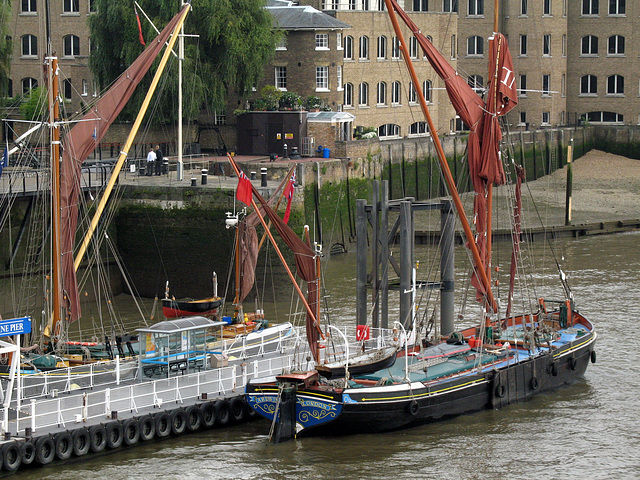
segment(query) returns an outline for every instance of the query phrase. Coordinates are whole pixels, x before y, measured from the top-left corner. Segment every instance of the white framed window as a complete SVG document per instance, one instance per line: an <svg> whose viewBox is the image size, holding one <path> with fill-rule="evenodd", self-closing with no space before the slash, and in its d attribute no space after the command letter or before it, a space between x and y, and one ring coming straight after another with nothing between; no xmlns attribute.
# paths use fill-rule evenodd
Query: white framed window
<svg viewBox="0 0 640 480"><path fill-rule="evenodd" d="M79 13L79 0L63 0L63 13L72 13L76 14Z"/></svg>
<svg viewBox="0 0 640 480"><path fill-rule="evenodd" d="M527 55L528 45L528 38L526 34L521 34L520 36L519 53L522 57Z"/></svg>
<svg viewBox="0 0 640 480"><path fill-rule="evenodd" d="M549 34L544 34L543 37L543 47L542 52L543 56L551 56L551 35Z"/></svg>
<svg viewBox="0 0 640 480"><path fill-rule="evenodd" d="M21 8L20 13L25 14L32 14L37 13L37 0L21 0Z"/></svg>
<svg viewBox="0 0 640 480"><path fill-rule="evenodd" d="M87 96L88 94L88 81L85 79L83 79L82 82L82 91L81 95L83 96Z"/></svg>
<svg viewBox="0 0 640 480"><path fill-rule="evenodd" d="M527 122L526 112L525 111L521 111L520 113L519 111L519 125L521 126L525 126Z"/></svg>
<svg viewBox="0 0 640 480"><path fill-rule="evenodd" d="M626 0L609 0L609 6L608 15L626 15Z"/></svg>
<svg viewBox="0 0 640 480"><path fill-rule="evenodd" d="M551 16L552 6L552 1L550 0L543 0L543 15L546 16Z"/></svg>
<svg viewBox="0 0 640 480"><path fill-rule="evenodd" d="M392 52L391 59L396 60L400 59L400 43L397 37L394 36L392 39Z"/></svg>
<svg viewBox="0 0 640 480"><path fill-rule="evenodd" d="M368 83L364 82L359 85L359 91L358 102L359 106L368 106L369 104L369 88Z"/></svg>
<svg viewBox="0 0 640 480"><path fill-rule="evenodd" d="M409 49L410 57L413 59L417 59L418 57L419 46L417 38L412 36L413 37L410 37L409 45Z"/></svg>
<svg viewBox="0 0 640 480"><path fill-rule="evenodd" d="M344 59L347 60L354 60L354 40L352 36L346 36L344 40L345 40L344 45Z"/></svg>
<svg viewBox="0 0 640 480"><path fill-rule="evenodd" d="M429 80L425 80L422 85L423 95L427 103L431 103L432 101L432 82Z"/></svg>
<svg viewBox="0 0 640 480"><path fill-rule="evenodd" d="M458 11L458 0L443 0L443 12L448 13L457 13Z"/></svg>
<svg viewBox="0 0 640 480"><path fill-rule="evenodd" d="M386 11L386 5L384 0L377 0L377 10L380 11Z"/></svg>
<svg viewBox="0 0 640 480"><path fill-rule="evenodd" d="M471 16L483 16L484 14L484 0L468 0L468 15Z"/></svg>
<svg viewBox="0 0 640 480"><path fill-rule="evenodd" d="M275 85L279 90L286 91L287 89L287 70L286 66L275 66Z"/></svg>
<svg viewBox="0 0 640 480"><path fill-rule="evenodd" d="M619 124L623 124L624 120L624 115L613 112L605 111L595 111L584 114L580 117L582 121L588 121L592 123L600 123Z"/></svg>
<svg viewBox="0 0 640 480"><path fill-rule="evenodd" d="M286 51L287 49L287 38L284 34L281 39L278 42L276 46L276 51Z"/></svg>
<svg viewBox="0 0 640 480"><path fill-rule="evenodd" d="M95 3L95 0L89 0L89 11L90 13L94 13L98 11L97 10Z"/></svg>
<svg viewBox="0 0 640 480"><path fill-rule="evenodd" d="M351 10L356 10L356 0L349 0L348 9Z"/></svg>
<svg viewBox="0 0 640 480"><path fill-rule="evenodd" d="M369 60L369 38L366 36L362 36L359 40L359 60Z"/></svg>
<svg viewBox="0 0 640 480"><path fill-rule="evenodd" d="M75 35L68 35L63 38L64 49L63 50L65 57L74 57L80 55L79 37Z"/></svg>
<svg viewBox="0 0 640 480"><path fill-rule="evenodd" d="M214 114L214 125L226 125L226 114L223 110L223 112L215 111Z"/></svg>
<svg viewBox="0 0 640 480"><path fill-rule="evenodd" d="M401 83L398 81L396 81L392 83L391 95L391 104L394 105L400 105L401 103Z"/></svg>
<svg viewBox="0 0 640 480"><path fill-rule="evenodd" d="M316 91L329 91L329 66L316 66Z"/></svg>
<svg viewBox="0 0 640 480"><path fill-rule="evenodd" d="M370 9L370 0L362 0L362 10L365 11L369 11Z"/></svg>
<svg viewBox="0 0 640 480"><path fill-rule="evenodd" d="M582 0L582 15L586 16L595 15L599 15L599 0Z"/></svg>
<svg viewBox="0 0 640 480"><path fill-rule="evenodd" d="M342 65L337 65L336 68L337 89L338 91L343 89L343 74Z"/></svg>
<svg viewBox="0 0 640 480"><path fill-rule="evenodd" d="M451 36L451 59L456 59L457 57L457 39L455 34Z"/></svg>
<svg viewBox="0 0 640 480"><path fill-rule="evenodd" d="M382 138L389 137L400 137L400 129L399 125L395 124L385 124L378 127L378 137Z"/></svg>
<svg viewBox="0 0 640 480"><path fill-rule="evenodd" d="M378 106L386 105L386 96L387 86L385 82L379 82L377 86L377 97L376 101Z"/></svg>
<svg viewBox="0 0 640 480"><path fill-rule="evenodd" d="M413 11L416 12L428 12L429 10L428 6L429 2L428 0L413 0Z"/></svg>
<svg viewBox="0 0 640 480"><path fill-rule="evenodd" d="M344 86L344 98L343 102L345 106L349 107L353 107L354 103L353 102L353 84L347 82Z"/></svg>
<svg viewBox="0 0 640 480"><path fill-rule="evenodd" d="M586 56L594 56L598 54L598 37L594 35L588 35L582 37L581 42L581 55Z"/></svg>
<svg viewBox="0 0 640 480"><path fill-rule="evenodd" d="M428 134L428 126L426 122L422 121L418 121L411 124L409 128L409 134L412 135L424 135Z"/></svg>
<svg viewBox="0 0 640 480"><path fill-rule="evenodd" d="M518 95L522 97L526 97L527 95L527 78L526 74L520 74L519 77L519 88Z"/></svg>
<svg viewBox="0 0 640 480"><path fill-rule="evenodd" d="M597 95L597 76L589 74L581 77L580 82L580 95L586 95L593 96Z"/></svg>
<svg viewBox="0 0 640 480"><path fill-rule="evenodd" d="M624 95L624 76L616 74L608 77L607 80L607 95Z"/></svg>
<svg viewBox="0 0 640 480"><path fill-rule="evenodd" d="M561 95L562 97L566 97L566 76L563 72L561 75Z"/></svg>
<svg viewBox="0 0 640 480"><path fill-rule="evenodd" d="M315 38L315 49L318 50L327 50L329 49L329 45L328 34L326 33L316 33Z"/></svg>
<svg viewBox="0 0 640 480"><path fill-rule="evenodd" d="M541 125L549 125L550 123L550 112L546 111L544 112L542 112L542 116Z"/></svg>
<svg viewBox="0 0 640 480"><path fill-rule="evenodd" d="M483 91L483 77L480 75L469 75L467 82L473 89L476 93L481 94Z"/></svg>
<svg viewBox="0 0 640 480"><path fill-rule="evenodd" d="M34 35L28 34L22 36L21 39L22 48L21 49L21 55L24 57L37 57L38 53L37 43L37 37Z"/></svg>
<svg viewBox="0 0 640 480"><path fill-rule="evenodd" d="M409 86L408 99L409 104L416 104L417 102L417 92L415 87L414 86L413 82L410 82Z"/></svg>
<svg viewBox="0 0 640 480"><path fill-rule="evenodd" d="M336 46L337 50L343 50L342 37L342 33L340 32L338 32L336 36Z"/></svg>
<svg viewBox="0 0 640 480"><path fill-rule="evenodd" d="M528 15L528 0L520 0L520 14L521 16L525 16Z"/></svg>
<svg viewBox="0 0 640 480"><path fill-rule="evenodd" d="M467 42L467 56L482 56L483 54L484 43L484 39L480 36L469 36Z"/></svg>
<svg viewBox="0 0 640 480"><path fill-rule="evenodd" d="M541 91L542 96L550 96L550 74L543 74L542 77L542 93Z"/></svg>
<svg viewBox="0 0 640 480"><path fill-rule="evenodd" d="M27 77L28 78L24 78L21 80L22 88L22 94L25 95L29 93L29 91L33 89L38 87L38 82L35 78Z"/></svg>
<svg viewBox="0 0 640 480"><path fill-rule="evenodd" d="M563 34L562 36L562 40L561 51L562 57L566 57L566 50L567 38L566 34Z"/></svg>
<svg viewBox="0 0 640 480"><path fill-rule="evenodd" d="M387 37L385 36L379 36L377 40L377 59L382 60L386 59L387 57Z"/></svg>
<svg viewBox="0 0 640 480"><path fill-rule="evenodd" d="M607 55L625 55L625 37L620 35L613 35L608 38L608 48Z"/></svg>

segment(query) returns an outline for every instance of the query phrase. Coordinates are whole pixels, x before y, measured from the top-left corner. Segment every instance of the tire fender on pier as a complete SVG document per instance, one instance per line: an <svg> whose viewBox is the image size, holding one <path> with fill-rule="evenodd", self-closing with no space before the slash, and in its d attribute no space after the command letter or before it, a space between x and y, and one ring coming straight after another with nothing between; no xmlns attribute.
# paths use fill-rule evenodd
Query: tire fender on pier
<svg viewBox="0 0 640 480"><path fill-rule="evenodd" d="M73 443L70 433L66 432L61 432L55 435L54 438L56 453L56 457L61 460L66 460L70 458L73 452Z"/></svg>
<svg viewBox="0 0 640 480"><path fill-rule="evenodd" d="M130 418L123 421L122 425L123 433L123 440L124 444L128 446L133 445L139 442L140 438L140 424L136 418Z"/></svg>
<svg viewBox="0 0 640 480"><path fill-rule="evenodd" d="M233 397L230 401L230 413L234 423L240 423L244 420L245 416L245 405L243 399L240 397Z"/></svg>
<svg viewBox="0 0 640 480"><path fill-rule="evenodd" d="M156 431L156 423L151 415L146 415L139 418L139 428L140 440L144 441L148 441L154 438Z"/></svg>
<svg viewBox="0 0 640 480"><path fill-rule="evenodd" d="M72 443L73 447L73 452L75 456L82 456L88 453L91 447L91 443L90 436L86 428L79 428L71 432Z"/></svg>
<svg viewBox="0 0 640 480"><path fill-rule="evenodd" d="M50 463L54 460L56 453L55 444L53 439L49 436L44 436L39 438L38 438L35 444L35 460L38 464L42 465L46 465Z"/></svg>
<svg viewBox="0 0 640 480"><path fill-rule="evenodd" d="M171 422L168 412L159 412L154 417L156 434L157 438L164 438L170 435L171 431Z"/></svg>
<svg viewBox="0 0 640 480"><path fill-rule="evenodd" d="M193 405L184 410L186 414L188 419L187 424L187 429L192 432L199 430L202 426L203 421L202 418L202 412L197 406Z"/></svg>
<svg viewBox="0 0 640 480"><path fill-rule="evenodd" d="M107 442L107 436L105 428L103 425L95 425L90 427L88 431L90 439L90 448L92 452L97 453L102 452L106 448Z"/></svg>
<svg viewBox="0 0 640 480"><path fill-rule="evenodd" d="M122 445L124 436L122 424L118 421L114 421L106 424L105 426L107 443L107 447L110 449L114 449L118 448Z"/></svg>
<svg viewBox="0 0 640 480"><path fill-rule="evenodd" d="M23 465L30 465L35 459L35 446L31 441L27 440L28 441L23 442L20 447L21 451L21 460Z"/></svg>
<svg viewBox="0 0 640 480"><path fill-rule="evenodd" d="M217 400L214 405L215 410L217 419L219 426L224 426L228 424L230 420L230 406L228 400Z"/></svg>
<svg viewBox="0 0 640 480"><path fill-rule="evenodd" d="M22 455L21 450L17 442L13 441L14 442L7 443L3 445L1 450L3 461L3 469L9 472L13 472L17 470L20 466L22 462Z"/></svg>
<svg viewBox="0 0 640 480"><path fill-rule="evenodd" d="M188 419L186 412L182 409L176 409L171 412L170 416L171 432L175 435L180 435L184 433L187 427Z"/></svg>
<svg viewBox="0 0 640 480"><path fill-rule="evenodd" d="M530 388L535 391L536 390L539 388L539 382L537 378L538 377L532 377L530 381Z"/></svg>
<svg viewBox="0 0 640 480"><path fill-rule="evenodd" d="M212 402L202 403L199 408L202 414L202 419L204 428L209 429L215 427L218 421L217 418L216 410Z"/></svg>

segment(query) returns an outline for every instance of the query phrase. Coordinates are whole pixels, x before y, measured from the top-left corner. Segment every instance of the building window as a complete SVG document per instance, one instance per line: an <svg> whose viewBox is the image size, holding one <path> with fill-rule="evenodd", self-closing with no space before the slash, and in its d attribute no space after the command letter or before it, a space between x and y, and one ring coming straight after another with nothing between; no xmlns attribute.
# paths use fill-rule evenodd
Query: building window
<svg viewBox="0 0 640 480"><path fill-rule="evenodd" d="M377 104L380 105L386 105L386 90L387 86L385 82L379 82L377 86Z"/></svg>
<svg viewBox="0 0 640 480"><path fill-rule="evenodd" d="M343 88L343 76L342 65L338 65L336 68L337 82L337 89L340 90Z"/></svg>
<svg viewBox="0 0 640 480"><path fill-rule="evenodd" d="M321 66L316 68L316 91L329 91L329 66Z"/></svg>
<svg viewBox="0 0 640 480"><path fill-rule="evenodd" d="M95 4L95 0L89 0L89 12L93 13L97 12L97 10Z"/></svg>
<svg viewBox="0 0 640 480"><path fill-rule="evenodd" d="M64 79L63 82L63 89L62 87L63 92L63 96L66 101L71 101L72 95L72 83L70 79Z"/></svg>
<svg viewBox="0 0 640 480"><path fill-rule="evenodd" d="M398 38L394 36L392 40L392 59L400 59L400 46Z"/></svg>
<svg viewBox="0 0 640 480"><path fill-rule="evenodd" d="M609 0L609 15L625 15L626 11L626 0Z"/></svg>
<svg viewBox="0 0 640 480"><path fill-rule="evenodd" d="M607 78L607 95L624 95L624 76L615 74L617 75L612 75Z"/></svg>
<svg viewBox="0 0 640 480"><path fill-rule="evenodd" d="M369 58L369 38L366 36L362 36L359 40L359 60L368 60Z"/></svg>
<svg viewBox="0 0 640 480"><path fill-rule="evenodd" d="M423 91L423 95L425 99L426 102L430 103L432 100L432 84L430 80L425 80L423 83L422 87Z"/></svg>
<svg viewBox="0 0 640 480"><path fill-rule="evenodd" d="M417 93L412 81L409 85L408 101L411 105L417 103Z"/></svg>
<svg viewBox="0 0 640 480"><path fill-rule="evenodd" d="M543 56L550 56L551 54L551 35L549 34L544 34L543 37Z"/></svg>
<svg viewBox="0 0 640 480"><path fill-rule="evenodd" d="M328 34L324 33L320 33L322 34L316 34L315 37L315 44L316 50L329 50Z"/></svg>
<svg viewBox="0 0 640 480"><path fill-rule="evenodd" d="M519 77L519 89L518 94L522 97L526 97L527 95L527 78L526 74L520 74Z"/></svg>
<svg viewBox="0 0 640 480"><path fill-rule="evenodd" d="M458 0L443 0L443 12L448 13L457 13L458 11Z"/></svg>
<svg viewBox="0 0 640 480"><path fill-rule="evenodd" d="M563 73L561 76L561 95L562 97L566 97L566 75Z"/></svg>
<svg viewBox="0 0 640 480"><path fill-rule="evenodd" d="M580 84L580 95L597 95L597 76L588 74L590 75L585 75L581 77Z"/></svg>
<svg viewBox="0 0 640 480"><path fill-rule="evenodd" d="M593 35L590 35L582 37L581 42L582 45L581 50L582 55L598 55L598 37Z"/></svg>
<svg viewBox="0 0 640 480"><path fill-rule="evenodd" d="M409 129L409 133L412 135L424 135L428 133L428 127L426 122L422 121L418 121L411 124Z"/></svg>
<svg viewBox="0 0 640 480"><path fill-rule="evenodd" d="M457 42L456 35L452 35L451 38L451 59L456 59L457 57Z"/></svg>
<svg viewBox="0 0 640 480"><path fill-rule="evenodd" d="M377 10L380 11L386 11L386 5L384 0L378 0L377 3Z"/></svg>
<svg viewBox="0 0 640 480"><path fill-rule="evenodd" d="M353 48L354 44L354 40L352 36L347 36L345 37L344 52L344 59L349 60L353 60L354 58L354 52Z"/></svg>
<svg viewBox="0 0 640 480"><path fill-rule="evenodd" d="M418 41L416 37L411 37L409 43L409 50L410 56L413 60L418 58L418 54L419 46Z"/></svg>
<svg viewBox="0 0 640 480"><path fill-rule="evenodd" d="M381 125L378 129L378 135L380 138L389 137L396 137L400 136L400 127L396 124L387 124Z"/></svg>
<svg viewBox="0 0 640 480"><path fill-rule="evenodd" d="M370 9L370 1L368 0L362 0L362 10L365 11L369 11Z"/></svg>
<svg viewBox="0 0 640 480"><path fill-rule="evenodd" d="M369 102L368 95L369 97L369 87L367 83L361 83L359 86L359 95L358 104L361 106L368 106Z"/></svg>
<svg viewBox="0 0 640 480"><path fill-rule="evenodd" d="M599 11L599 0L582 0L582 15L598 15Z"/></svg>
<svg viewBox="0 0 640 480"><path fill-rule="evenodd" d="M37 0L22 0L21 3L21 13L37 13Z"/></svg>
<svg viewBox="0 0 640 480"><path fill-rule="evenodd" d="M520 55L522 56L526 56L527 54L528 39L527 35L520 35Z"/></svg>
<svg viewBox="0 0 640 480"><path fill-rule="evenodd" d="M420 12L426 12L429 10L428 7L428 0L413 0L413 11Z"/></svg>
<svg viewBox="0 0 640 480"><path fill-rule="evenodd" d="M550 112L542 112L542 120L541 124L544 125L549 125L550 121Z"/></svg>
<svg viewBox="0 0 640 480"><path fill-rule="evenodd" d="M387 55L387 40L386 36L380 36L377 40L377 58L381 60L386 59Z"/></svg>
<svg viewBox="0 0 640 480"><path fill-rule="evenodd" d="M284 36L281 38L276 46L276 51L286 51L287 49L287 40L286 36L282 35Z"/></svg>
<svg viewBox="0 0 640 480"><path fill-rule="evenodd" d="M468 6L468 15L471 16L479 16L484 15L484 0L467 0L469 1Z"/></svg>
<svg viewBox="0 0 640 480"><path fill-rule="evenodd" d="M401 103L401 83L397 81L396 81L392 83L391 96L391 103L394 105L400 105Z"/></svg>
<svg viewBox="0 0 640 480"><path fill-rule="evenodd" d="M483 77L479 75L469 75L468 79L468 83L473 89L476 93L481 94L482 94L483 90Z"/></svg>
<svg viewBox="0 0 640 480"><path fill-rule="evenodd" d="M336 46L337 50L341 50L343 49L342 40L342 33L337 33L336 38Z"/></svg>
<svg viewBox="0 0 640 480"><path fill-rule="evenodd" d="M528 15L528 0L521 0L520 3L520 15L524 16L527 15Z"/></svg>
<svg viewBox="0 0 640 480"><path fill-rule="evenodd" d="M275 87L281 90L286 91L287 87L287 70L286 66L275 66Z"/></svg>
<svg viewBox="0 0 640 480"><path fill-rule="evenodd" d="M22 49L21 56L38 56L37 45L37 37L33 35L28 34L21 37L22 43Z"/></svg>
<svg viewBox="0 0 640 480"><path fill-rule="evenodd" d="M550 74L544 74L542 77L542 96L550 96Z"/></svg>
<svg viewBox="0 0 640 480"><path fill-rule="evenodd" d="M224 112L214 111L214 125L226 125L226 113Z"/></svg>
<svg viewBox="0 0 640 480"><path fill-rule="evenodd" d="M551 14L551 0L543 0L543 15L548 16L552 15Z"/></svg>
<svg viewBox="0 0 640 480"><path fill-rule="evenodd" d="M625 51L625 37L620 35L613 35L608 38L608 55L624 55Z"/></svg>
<svg viewBox="0 0 640 480"><path fill-rule="evenodd" d="M64 48L64 57L72 57L80 55L79 41L79 37L75 35L68 35L63 38Z"/></svg>
<svg viewBox="0 0 640 480"><path fill-rule="evenodd" d="M344 105L349 107L353 107L353 85L350 83L348 83L344 85Z"/></svg>
<svg viewBox="0 0 640 480"><path fill-rule="evenodd" d="M526 112L522 111L520 112L519 113L519 125L521 126L525 126L527 122L526 121Z"/></svg>
<svg viewBox="0 0 640 480"><path fill-rule="evenodd" d="M566 42L567 38L566 34L563 34L562 37L561 53L563 57L566 57Z"/></svg>
<svg viewBox="0 0 640 480"><path fill-rule="evenodd" d="M88 83L86 79L83 79L82 82L82 96L87 96L88 94Z"/></svg>
<svg viewBox="0 0 640 480"><path fill-rule="evenodd" d="M325 0L323 10L338 10L339 2L339 0Z"/></svg>
<svg viewBox="0 0 640 480"><path fill-rule="evenodd" d="M22 94L24 95L28 94L31 89L37 88L38 84L37 80L34 78L29 77L27 78L23 78L21 84L22 82Z"/></svg>
<svg viewBox="0 0 640 480"><path fill-rule="evenodd" d="M66 13L79 13L79 0L63 0L63 12Z"/></svg>
<svg viewBox="0 0 640 480"><path fill-rule="evenodd" d="M349 0L349 6L348 4L349 10L356 10L356 0Z"/></svg>
<svg viewBox="0 0 640 480"><path fill-rule="evenodd" d="M479 36L469 36L467 43L467 55L472 56L483 56L484 39Z"/></svg>

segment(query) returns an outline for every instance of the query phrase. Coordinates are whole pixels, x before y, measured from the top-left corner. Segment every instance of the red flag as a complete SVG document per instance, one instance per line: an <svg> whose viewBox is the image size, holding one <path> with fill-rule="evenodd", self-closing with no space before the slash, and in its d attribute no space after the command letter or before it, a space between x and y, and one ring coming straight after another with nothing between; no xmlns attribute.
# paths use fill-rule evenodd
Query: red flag
<svg viewBox="0 0 640 480"><path fill-rule="evenodd" d="M134 10L136 15L137 23L139 31L139 40L142 45L146 47L146 44L144 40L142 32L140 19L137 10L137 9L134 5Z"/></svg>
<svg viewBox="0 0 640 480"><path fill-rule="evenodd" d="M240 171L238 184L236 194L237 199L242 202L249 206L251 205L252 197L252 185L248 177L243 173L245 172Z"/></svg>
<svg viewBox="0 0 640 480"><path fill-rule="evenodd" d="M287 199L287 204L284 215L283 219L284 223L288 223L289 217L290 217L291 205L294 192L294 186L296 178L295 170L294 171L284 191L284 195Z"/></svg>

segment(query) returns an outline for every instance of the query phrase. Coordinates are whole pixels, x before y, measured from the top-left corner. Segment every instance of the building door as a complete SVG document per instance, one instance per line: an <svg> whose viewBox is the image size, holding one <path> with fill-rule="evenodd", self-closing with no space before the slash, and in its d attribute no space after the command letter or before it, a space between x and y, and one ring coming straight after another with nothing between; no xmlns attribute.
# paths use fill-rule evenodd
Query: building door
<svg viewBox="0 0 640 480"><path fill-rule="evenodd" d="M284 128L283 123L269 123L267 132L268 136L267 142L268 152L266 153L275 153L281 157L283 156L284 134Z"/></svg>

